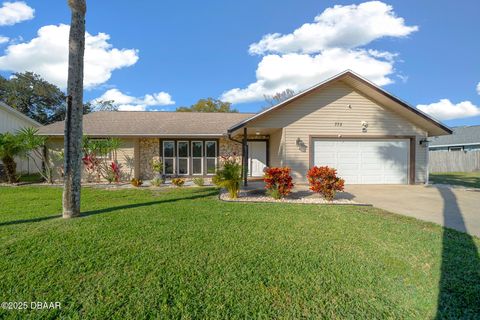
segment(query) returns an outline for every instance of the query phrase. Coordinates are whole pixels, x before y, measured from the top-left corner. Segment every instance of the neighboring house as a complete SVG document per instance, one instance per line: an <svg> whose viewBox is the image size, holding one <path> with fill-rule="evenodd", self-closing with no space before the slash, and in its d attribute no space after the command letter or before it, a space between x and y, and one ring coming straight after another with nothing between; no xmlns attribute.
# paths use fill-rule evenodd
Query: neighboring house
<svg viewBox="0 0 480 320"><path fill-rule="evenodd" d="M40 127L41 124L30 118L18 111L2 102L0 102L0 133L10 132L14 133L20 129L28 127ZM15 160L17 164L17 173L34 173L39 172L35 166L29 159L25 158L16 158Z"/></svg>
<svg viewBox="0 0 480 320"><path fill-rule="evenodd" d="M451 134L449 128L412 107L361 77L350 71L346 71L257 114L220 113L158 112L97 112L84 116L84 133L94 138L119 137L124 145L116 154L126 176L150 180L153 176L150 166L151 159L163 159L165 174L185 176L213 176L223 156L234 155L241 158L244 164L249 166L248 177L261 177L265 166L289 166L296 183L306 183L306 172L313 165L327 165L338 169L338 174L351 184L411 184L424 182L427 178L427 137ZM51 136L51 149L62 149L64 124L60 122L40 128L41 134Z"/></svg>
<svg viewBox="0 0 480 320"><path fill-rule="evenodd" d="M433 152L434 151L480 151L480 125L473 126L468 126L454 127L452 135L436 137L432 138L429 144L429 150Z"/></svg>

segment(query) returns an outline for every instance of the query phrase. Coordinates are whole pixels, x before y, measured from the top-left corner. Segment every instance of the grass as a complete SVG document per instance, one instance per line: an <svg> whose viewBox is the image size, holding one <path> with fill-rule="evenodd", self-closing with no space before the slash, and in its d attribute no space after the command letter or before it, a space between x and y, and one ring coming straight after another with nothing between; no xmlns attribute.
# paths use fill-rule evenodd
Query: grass
<svg viewBox="0 0 480 320"><path fill-rule="evenodd" d="M430 182L434 183L443 184L457 185L474 188L480 188L480 171L476 172L460 172L438 173L432 173L428 176L430 176Z"/></svg>
<svg viewBox="0 0 480 320"><path fill-rule="evenodd" d="M470 257L478 255L479 240L462 233L368 207L220 202L215 188L179 188L163 191L141 190L121 190L113 191L84 188L82 197L83 217L69 220L58 218L61 207L61 189L52 187L0 187L0 301L60 301L63 308L47 310L0 310L0 318L142 318L334 318L342 319L399 318L431 318L436 316L444 269L453 270L455 275L447 291L447 297L459 291L462 304L448 306L449 315L480 315L480 283L476 282L479 270L478 261ZM441 258L456 262L452 268Z"/></svg>

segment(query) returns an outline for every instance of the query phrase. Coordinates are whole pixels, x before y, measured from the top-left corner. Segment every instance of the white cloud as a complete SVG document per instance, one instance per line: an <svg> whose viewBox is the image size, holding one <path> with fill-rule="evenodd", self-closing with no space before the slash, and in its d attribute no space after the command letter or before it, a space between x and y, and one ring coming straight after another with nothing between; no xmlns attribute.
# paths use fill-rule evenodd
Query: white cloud
<svg viewBox="0 0 480 320"><path fill-rule="evenodd" d="M220 99L234 103L250 102L263 100L265 95L271 95L289 88L299 92L311 86L347 69L355 71L378 85L387 85L394 81L389 77L394 74L394 66L399 53L363 48L368 44L377 39L385 37L404 37L417 30L418 26L406 26L403 18L397 17L390 6L378 1L371 1L356 5L341 6L337 5L327 9L315 18L314 23L305 24L291 33L283 35L279 34L269 34L263 37L261 41L251 44L248 53L263 55L256 71L256 81L250 84L245 88L234 88L223 93ZM403 76L402 81L407 77Z"/></svg>
<svg viewBox="0 0 480 320"><path fill-rule="evenodd" d="M1 36L0 34L0 44L6 43L9 42L10 38L9 37Z"/></svg>
<svg viewBox="0 0 480 320"><path fill-rule="evenodd" d="M0 57L0 70L17 72L32 71L39 74L48 81L55 84L61 88L66 88L68 68L68 48L69 26L64 24L58 25L50 25L40 28L37 33L37 37L27 42L9 45L5 51L5 55ZM93 35L86 33L84 84L86 88L91 88L106 82L110 79L111 75L114 70L130 66L136 63L138 59L138 51L134 49L121 49L113 48L109 42L110 36L104 33L100 33Z"/></svg>
<svg viewBox="0 0 480 320"><path fill-rule="evenodd" d="M223 93L221 100L228 101L234 103L242 103L263 100L264 94L272 95L288 88L295 90L297 92L307 88L314 84L337 74L348 68L364 76L373 82L379 85L386 85L393 81L387 76L393 73L393 66L389 61L377 59L364 50L347 50L338 48L325 50L321 53L316 55L292 54L280 55L270 55L264 56L257 69L256 74L257 81L249 85L245 89L236 88Z"/></svg>
<svg viewBox="0 0 480 320"><path fill-rule="evenodd" d="M0 26L4 26L13 25L20 22L28 20L33 19L35 10L27 5L24 1L19 1L17 2L4 2L0 10Z"/></svg>
<svg viewBox="0 0 480 320"><path fill-rule="evenodd" d="M477 85L476 89L478 94L480 95L480 81Z"/></svg>
<svg viewBox="0 0 480 320"><path fill-rule="evenodd" d="M464 101L456 104L452 103L449 99L442 99L438 102L425 105L417 105L417 108L422 111L440 120L448 120L464 118L478 116L480 116L480 108L476 106L469 101Z"/></svg>
<svg viewBox="0 0 480 320"><path fill-rule="evenodd" d="M160 92L151 94L147 94L142 97L136 97L128 95L123 93L119 90L114 88L106 91L103 95L97 98L96 100L100 100L107 101L112 100L118 106L120 111L145 111L147 107L154 106L162 106L175 104L175 101L173 101L171 95L165 92Z"/></svg>
<svg viewBox="0 0 480 320"><path fill-rule="evenodd" d="M349 49L365 45L377 39L384 37L404 37L417 30L418 26L406 26L403 18L397 17L393 11L393 7L379 1L372 1L354 5L336 5L332 8L328 8L314 19L314 23L306 23L291 33L283 35L278 33L265 35L259 42L251 44L249 50L250 54L281 53L315 53L330 48L340 48Z"/></svg>

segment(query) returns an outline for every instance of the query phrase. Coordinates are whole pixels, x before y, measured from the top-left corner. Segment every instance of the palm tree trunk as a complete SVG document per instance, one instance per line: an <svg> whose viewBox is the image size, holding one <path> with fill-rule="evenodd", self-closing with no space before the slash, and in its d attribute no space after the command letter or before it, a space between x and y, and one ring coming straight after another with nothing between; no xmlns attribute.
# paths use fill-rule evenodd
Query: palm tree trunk
<svg viewBox="0 0 480 320"><path fill-rule="evenodd" d="M18 181L18 178L16 174L16 163L13 158L9 156L6 156L1 159L4 164L5 168L5 173L7 180L8 183L14 183Z"/></svg>
<svg viewBox="0 0 480 320"><path fill-rule="evenodd" d="M83 103L83 80L85 37L85 21L86 5L85 0L68 0L68 4L71 10L71 22L69 38L69 54L68 71L67 94L67 109L65 123L64 150L64 169L63 214L63 218L70 218L80 215L81 172L82 174L81 155Z"/></svg>

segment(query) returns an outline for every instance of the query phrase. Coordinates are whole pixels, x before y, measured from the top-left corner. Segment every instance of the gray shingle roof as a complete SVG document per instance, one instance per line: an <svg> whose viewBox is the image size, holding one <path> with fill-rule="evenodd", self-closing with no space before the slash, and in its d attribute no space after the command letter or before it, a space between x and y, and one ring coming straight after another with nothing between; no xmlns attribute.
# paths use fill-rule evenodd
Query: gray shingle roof
<svg viewBox="0 0 480 320"><path fill-rule="evenodd" d="M453 127L453 134L444 136L435 137L431 139L430 146L458 145L480 143L480 125L474 125L476 126L471 126Z"/></svg>
<svg viewBox="0 0 480 320"><path fill-rule="evenodd" d="M226 134L229 127L253 115L249 113L217 113L195 112L144 112L120 111L112 112L104 111L87 114L83 118L83 128L84 134L94 136L152 136L177 135L181 136L190 135L198 136L203 135L209 136ZM53 136L64 135L64 121L60 121L43 127L38 131L42 135Z"/></svg>

